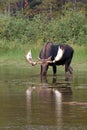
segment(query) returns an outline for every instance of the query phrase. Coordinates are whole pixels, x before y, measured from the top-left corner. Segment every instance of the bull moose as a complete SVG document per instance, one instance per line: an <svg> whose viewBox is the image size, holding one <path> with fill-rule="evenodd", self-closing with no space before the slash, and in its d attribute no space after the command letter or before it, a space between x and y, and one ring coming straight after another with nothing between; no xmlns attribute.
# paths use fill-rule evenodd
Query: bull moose
<svg viewBox="0 0 87 130"><path fill-rule="evenodd" d="M30 50L26 56L27 61L34 66L34 65L39 64L41 65L41 75L44 76L47 74L47 69L48 71L49 66L52 66L53 70L53 74L56 75L57 70L57 66L61 65L65 65L65 73L70 72L68 73L72 74L72 67L70 67L70 63L71 63L74 51L73 48L66 44L58 44L58 45L51 42L49 42L45 44L43 48L42 48L40 52L38 61L37 62L33 61L31 52Z"/></svg>

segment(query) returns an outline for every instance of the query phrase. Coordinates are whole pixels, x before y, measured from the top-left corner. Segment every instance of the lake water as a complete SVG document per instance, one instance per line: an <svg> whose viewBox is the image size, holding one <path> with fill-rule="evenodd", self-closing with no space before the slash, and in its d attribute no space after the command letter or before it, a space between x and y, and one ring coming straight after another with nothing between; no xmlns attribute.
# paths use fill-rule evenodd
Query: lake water
<svg viewBox="0 0 87 130"><path fill-rule="evenodd" d="M34 71L35 70L30 68L24 67L19 68L17 67L1 66L0 69L0 130L87 130L87 70L78 71L78 70L74 72L73 77L66 80L65 79L64 73L59 72L57 76L55 77L54 78L51 74L46 77L41 78L39 74L39 69Z"/></svg>

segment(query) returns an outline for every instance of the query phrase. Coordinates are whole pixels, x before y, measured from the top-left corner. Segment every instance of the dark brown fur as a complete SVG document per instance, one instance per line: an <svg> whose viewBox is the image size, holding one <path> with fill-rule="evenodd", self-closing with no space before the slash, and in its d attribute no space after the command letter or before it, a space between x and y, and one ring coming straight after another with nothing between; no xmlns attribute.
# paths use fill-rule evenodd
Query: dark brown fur
<svg viewBox="0 0 87 130"><path fill-rule="evenodd" d="M49 58L50 56L52 61L54 60L56 56L58 51L58 47L60 46L64 51L64 53L62 57L59 61L57 61L54 63L49 63L43 62L45 63L41 64L41 75L46 75L49 65L50 66L54 67L53 68L53 73L55 76L57 69L56 65L57 66L61 65L65 65L65 72L69 72L72 73L72 69L71 69L70 65L73 55L74 51L73 48L68 45L64 44L55 45L51 42L49 42L45 45L44 46L41 51L39 57L44 60L45 59Z"/></svg>

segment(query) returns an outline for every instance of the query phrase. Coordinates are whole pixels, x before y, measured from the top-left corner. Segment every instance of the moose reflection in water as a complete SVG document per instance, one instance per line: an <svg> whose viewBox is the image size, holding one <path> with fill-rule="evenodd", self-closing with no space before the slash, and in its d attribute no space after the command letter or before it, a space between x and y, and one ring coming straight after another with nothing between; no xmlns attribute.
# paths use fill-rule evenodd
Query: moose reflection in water
<svg viewBox="0 0 87 130"><path fill-rule="evenodd" d="M41 124L43 122L44 125L51 124L51 125L56 124L54 125L58 124L60 127L61 128L62 124L61 126L62 120L62 104L63 96L65 97L66 95L70 97L71 97L72 94L70 83L69 83L65 81L65 83L57 83L57 81L56 77L53 77L52 85L48 84L47 77L41 77L41 84L34 86L36 85L33 85L26 90L27 109L27 118L29 123L32 124ZM68 99L70 99L69 97ZM65 94L66 93L68 94Z"/></svg>

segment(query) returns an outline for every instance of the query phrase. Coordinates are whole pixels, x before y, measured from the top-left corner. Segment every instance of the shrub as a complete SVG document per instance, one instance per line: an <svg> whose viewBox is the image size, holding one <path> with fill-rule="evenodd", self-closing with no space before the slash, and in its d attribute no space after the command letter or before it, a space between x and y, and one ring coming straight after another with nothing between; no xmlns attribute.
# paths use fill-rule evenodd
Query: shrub
<svg viewBox="0 0 87 130"><path fill-rule="evenodd" d="M86 45L87 43L87 21L86 17L84 13L72 10L67 10L69 11L64 11L62 16L55 18L53 18L50 20L45 16L41 14L40 16L40 14L36 16L31 20L22 17L16 18L17 17L3 16L1 14L0 25L0 38L3 40L10 41L10 43L14 41L18 41L20 45L28 44L30 45L35 44L35 46L38 46L43 43L50 40L51 41L53 41L57 43L64 43L64 42L69 44L73 44ZM17 42L14 42L14 44L17 44ZM9 42L6 43L9 44Z"/></svg>

